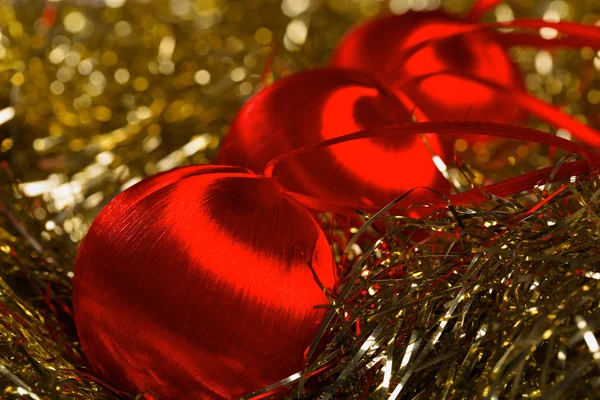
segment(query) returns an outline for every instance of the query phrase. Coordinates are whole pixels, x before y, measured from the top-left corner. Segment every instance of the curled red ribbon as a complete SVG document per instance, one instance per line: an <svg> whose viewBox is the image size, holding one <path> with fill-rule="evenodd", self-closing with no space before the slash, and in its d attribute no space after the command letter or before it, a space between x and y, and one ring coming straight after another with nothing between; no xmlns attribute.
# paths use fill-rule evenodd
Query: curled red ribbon
<svg viewBox="0 0 600 400"><path fill-rule="evenodd" d="M446 207L450 204L459 205L476 203L489 199L491 195L501 197L515 194L532 188L551 179L553 181L572 176L577 176L595 171L600 167L600 153L585 146L534 129L503 124L484 122L471 122L448 121L444 122L424 122L390 126L361 131L331 139L290 151L277 156L268 163L264 172L265 176L276 178L275 171L276 166L285 159L316 150L355 140L390 135L420 134L427 133L434 135L486 135L521 140L549 145L582 156L585 160L564 163L557 172L554 166L530 172L517 177L465 192L449 196L440 195L440 200L433 202L427 206L432 212ZM361 205L355 205L323 200L300 193L288 191L288 194L307 207L320 211L327 211L341 213L348 213L360 209L366 212L377 212L380 208ZM394 201L402 206L408 204L401 201L411 193L407 192L404 196Z"/></svg>

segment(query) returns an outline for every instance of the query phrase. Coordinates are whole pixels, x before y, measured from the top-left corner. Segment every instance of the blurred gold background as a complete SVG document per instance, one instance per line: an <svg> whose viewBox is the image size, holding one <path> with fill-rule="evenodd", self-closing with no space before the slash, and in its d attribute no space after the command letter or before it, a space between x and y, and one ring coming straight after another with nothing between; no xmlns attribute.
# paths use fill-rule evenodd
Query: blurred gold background
<svg viewBox="0 0 600 400"><path fill-rule="evenodd" d="M188 163L206 163L214 156L221 138L240 105L265 83L294 71L324 65L337 42L353 24L381 13L441 8L459 14L470 8L471 0L258 0L236 1L212 0L137 0L23 1L0 2L0 109L4 109L4 121L16 110L16 117L0 125L0 153L9 162L23 196L41 199L40 208L33 211L40 221L46 221L48 233L67 237L74 242L80 241L95 212L117 192L149 175ZM518 47L510 52L522 68L528 89L544 99L558 105L581 121L599 125L600 87L598 77L600 57L590 49L550 52ZM594 0L554 1L521 0L505 2L487 15L486 20L508 20L522 17L597 23L600 13L600 3ZM544 165L543 155L538 161L527 146L519 146L515 155L537 167ZM533 120L531 126L551 132L551 127ZM483 163L491 158L484 149L476 149ZM595 116L596 121L587 121L586 116Z"/></svg>

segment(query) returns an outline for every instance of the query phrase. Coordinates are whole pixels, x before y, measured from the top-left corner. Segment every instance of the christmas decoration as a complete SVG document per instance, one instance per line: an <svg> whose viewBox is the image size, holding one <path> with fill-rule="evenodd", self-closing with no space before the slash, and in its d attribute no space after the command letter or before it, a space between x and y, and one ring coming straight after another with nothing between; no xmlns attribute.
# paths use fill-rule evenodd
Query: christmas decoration
<svg viewBox="0 0 600 400"><path fill-rule="evenodd" d="M409 12L399 16L380 17L352 31L343 41L332 57L331 65L367 71L403 89L431 118L441 120L485 120L496 122L518 121L523 119L523 113L517 106L498 97L496 91L474 80L455 75L457 70L481 80L490 81L511 91L524 91L523 80L517 67L509 58L504 47L497 41L492 33L484 30L475 30L475 24L443 12Z"/></svg>
<svg viewBox="0 0 600 400"><path fill-rule="evenodd" d="M244 103L258 90L298 71L323 67L345 35L365 20L387 14L434 10L469 21L474 30L494 34L520 72L527 92L516 93L494 86L497 96L507 96L524 111L540 117L506 122L529 127L550 139L573 138L598 148L593 136L580 129L600 126L599 36L592 32L600 17L598 0L419 0L361 1L265 0L102 0L22 1L0 0L0 367L0 395L7 400L74 398L119 400L160 396L132 395L91 368L75 330L71 302L76 250L95 217L117 194L150 175L184 165L213 161L224 134ZM577 149L504 138L514 127L503 125L503 139L472 141L473 134L498 130L482 125L468 133L462 126L441 122L411 128L410 132L444 140L453 132L457 136L454 159L443 159L457 195L430 201L425 218L417 219L365 206L356 211L369 221L365 226L348 226L346 216L320 214L318 220L331 245L342 280L302 365L288 378L244 398L306 399L427 398L593 398L597 397L600 281L598 270L598 173L593 151L588 154ZM270 165L274 179L290 165L342 144L285 154ZM337 203L290 192L289 196L315 208L336 211ZM406 136L408 124L399 131L385 131ZM378 134L382 128L372 128L362 133ZM464 80L468 71L456 71Z"/></svg>
<svg viewBox="0 0 600 400"><path fill-rule="evenodd" d="M577 259L565 243L562 253L554 248L541 256L528 250L550 237L539 238L536 233L559 224L554 220L545 220L544 208L560 209L558 216L566 209L579 209L562 217L565 222L584 214L583 209L571 203L571 192L587 192L589 183L597 189L600 154L583 146L533 130L511 126L486 123L441 122L414 124L403 130L432 130L453 134L471 134L484 130L491 135L515 138L526 137L555 146L582 156L586 160L570 161L565 159L556 166L531 172L484 187L451 196L448 201L430 205L435 213L425 220L404 219L374 244L364 249L355 247L368 226L384 216L385 208L379 212L349 240L344 243L344 255L350 264L336 301L342 301L342 307L330 311L313 345L323 339L323 333L333 326L338 333L331 346L300 375L292 375L285 383L292 380L294 393L326 399L358 397L361 389L370 388L372 394L395 399L423 395L430 398L443 391L447 397L455 393L451 380L459 378L468 388L460 391L474 394L490 390L483 386L471 391L472 380L480 381L482 371L494 372L495 379L507 380L523 374L516 362L525 357L545 357L545 366L553 361L521 336L528 334L517 323L508 335L512 338L482 360L472 353L485 350L478 344L496 340L494 336L484 338L491 331L500 336L497 314L480 315L471 311L471 298L486 302L506 302L505 298L481 289L482 281L488 285L498 283L508 291L516 290L524 296L543 282L551 287L552 272L536 270L534 274L520 269L534 259L550 268L557 268L567 262L577 268L566 276L582 276L591 280L600 280L600 276L584 267L597 258ZM549 316L553 307L562 308L562 303L552 303L551 308L539 313L527 305L499 307L501 318L510 318L518 308L521 319L527 319L540 330L534 335L543 348L562 359L565 347L552 340L546 343L560 326L569 325L569 320ZM585 317L574 317L578 329L572 336L588 335L586 352L586 362L599 356L597 342ZM586 380L593 376L577 366L579 359L568 367L576 380ZM552 392L565 390L562 375L549 381ZM576 278L567 284L569 291L591 290ZM524 222L529 218L542 219L533 233ZM399 131L403 127L391 127L368 133L374 135ZM461 355L454 362L446 360L439 351ZM438 253L439 242L448 243L448 254ZM434 371L441 383L433 383L426 377ZM485 216L493 216L481 226L473 221ZM415 232L429 232L426 238L414 239ZM587 241L578 245L590 250L595 245ZM429 320L431 313L437 315L436 324L431 326ZM515 383L523 388L529 383L523 378ZM586 315L594 320L599 316L596 310ZM373 254L385 254L383 264ZM489 232L476 239L467 235ZM339 351L348 347L353 349L340 356ZM407 242L413 245L410 250L402 251ZM476 332L470 327L474 322L480 329ZM510 391L497 387L496 394ZM480 210L473 204L490 206ZM516 236L506 235L505 230L511 230ZM421 305L430 306L426 312L420 309ZM267 389L252 394L260 397ZM424 253L418 252L423 246L428 250ZM455 245L462 250L452 253ZM588 305L578 308L583 313ZM516 238L523 240L521 244L515 243ZM431 275L431 280L420 282Z"/></svg>
<svg viewBox="0 0 600 400"><path fill-rule="evenodd" d="M348 398L361 399L364 392L387 399L477 397L496 396L500 398L523 393L540 397L579 398L594 396L593 381L598 377L594 360L600 355L597 344L599 311L593 300L599 295L598 274L591 266L598 258L594 239L588 236L580 241L573 237L571 222L584 230L593 226L571 193L590 193L597 189L598 178L584 173L570 183L568 179L543 195L541 191L530 190L509 200L496 198L482 208L472 205L458 211L457 218L443 218L446 211L427 221L404 219L394 233L372 246L361 247L362 256L349 249L348 254L354 261L339 312L348 316L331 324L339 335L332 348L307 369L307 374L320 369L330 380L321 391L306 393L308 398L339 399ZM432 235L427 241L412 241L413 234L424 229ZM348 349L341 358L334 352L341 348ZM312 381L297 381L296 390ZM372 254L382 254L383 262ZM594 215L598 204L593 202Z"/></svg>
<svg viewBox="0 0 600 400"><path fill-rule="evenodd" d="M376 126L409 123L413 117L426 118L402 93L389 91L368 75L336 69L321 69L295 74L282 79L262 90L244 106L232 124L219 155L220 163L246 166L258 172L262 171L270 160L286 152ZM378 137L330 147L322 151L314 151L301 158L292 158L280 166L275 174L285 187L323 199L358 205L383 206L414 187L427 186L447 193L450 186L432 160L436 156L441 161L442 150L439 139L432 135L413 135ZM431 192L421 191L410 198L411 202L434 198Z"/></svg>
<svg viewBox="0 0 600 400"><path fill-rule="evenodd" d="M178 169L149 178L120 194L97 217L80 247L75 268L73 302L76 325L86 358L99 374L129 393L148 392L163 398L229 399L239 397L284 378L301 369L303 355L315 334L325 310L314 307L328 305L324 291L333 289L335 268L327 240L316 223L304 208L286 195L275 181L232 167L197 166Z"/></svg>
<svg viewBox="0 0 600 400"><path fill-rule="evenodd" d="M351 31L337 48L331 60L331 66L363 71L378 77L381 81L405 92L426 115L435 120L470 120L515 123L523 121L527 111L561 128L568 129L580 140L596 146L600 146L600 133L581 124L564 114L558 109L527 95L523 79L518 67L508 56L508 44L518 45L520 40L525 44L537 43L541 46L600 46L597 39L600 34L600 28L592 26L566 26L560 23L553 24L543 21L519 20L504 24L482 24L476 19L500 1L477 2L468 17L460 18L441 11L414 12L377 18ZM538 31L523 34L504 40L503 33L495 29L501 26L511 26L528 29L541 28L546 37L540 41ZM559 35L557 30L567 34L567 41L553 40ZM484 135L476 138L484 141Z"/></svg>

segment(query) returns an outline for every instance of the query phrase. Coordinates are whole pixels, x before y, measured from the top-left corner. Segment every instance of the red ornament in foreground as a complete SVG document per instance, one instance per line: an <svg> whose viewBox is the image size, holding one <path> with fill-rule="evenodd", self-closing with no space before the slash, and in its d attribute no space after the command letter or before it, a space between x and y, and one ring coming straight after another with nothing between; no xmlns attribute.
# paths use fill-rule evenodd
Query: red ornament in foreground
<svg viewBox="0 0 600 400"><path fill-rule="evenodd" d="M219 163L244 166L261 173L270 160L289 151L355 132L375 127L412 122L413 113L422 119L421 113L402 93L388 91L370 76L358 72L330 69L324 69L299 73L284 78L259 92L244 105L232 125L219 155ZM426 186L445 192L449 192L449 185L432 161L434 154L443 155L440 141L435 135L425 135L430 149L420 134L356 140L305 153L301 156L290 156L280 162L273 173L286 188L322 199L356 205L383 206L412 188ZM435 197L430 191L420 190L409 196L410 203L428 200Z"/></svg>
<svg viewBox="0 0 600 400"><path fill-rule="evenodd" d="M192 166L178 169L149 178L120 194L97 217L81 245L75 267L73 302L76 323L83 350L93 368L108 380L129 393L150 392L164 399L223 399L238 398L300 371L304 354L318 328L325 311L314 306L327 304L326 296L315 281L308 259L325 288L334 286L334 267L329 246L323 233L305 208L287 196L275 180L248 173L246 169L221 166Z"/></svg>
<svg viewBox="0 0 600 400"><path fill-rule="evenodd" d="M483 80L510 90L524 91L523 80L517 67L510 59L504 47L492 32L483 29L477 24L440 11L430 12L414 12L377 18L351 31L342 42L334 54L331 62L331 66L358 70L377 76L383 81L405 92L431 120L471 120L510 123L523 118L524 114L512 103L504 98L494 89L478 81Z"/></svg>

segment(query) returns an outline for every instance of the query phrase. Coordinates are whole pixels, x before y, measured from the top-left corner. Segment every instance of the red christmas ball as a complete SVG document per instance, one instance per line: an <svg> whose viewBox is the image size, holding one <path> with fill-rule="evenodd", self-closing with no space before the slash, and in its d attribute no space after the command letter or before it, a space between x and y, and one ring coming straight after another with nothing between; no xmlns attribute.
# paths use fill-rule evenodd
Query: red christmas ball
<svg viewBox="0 0 600 400"><path fill-rule="evenodd" d="M81 245L76 262L73 295L75 320L84 353L92 367L109 382L130 393L151 392L160 399L225 399L238 398L289 376L302 368L303 355L318 329L325 310L314 306L327 305L327 298L315 279L308 262L324 287L332 288L334 284L334 266L329 246L323 233L305 208L285 194L282 187L272 179L248 173L246 169L221 166L192 166L178 169L149 178L118 195L97 217Z"/></svg>
<svg viewBox="0 0 600 400"><path fill-rule="evenodd" d="M430 12L414 12L377 18L351 31L340 44L330 61L332 66L358 70L378 76L383 81L405 92L431 120L471 120L508 123L524 118L524 114L513 104L505 99L494 88L484 85L481 80L507 89L523 91L524 85L519 69L510 59L505 48L496 38L495 33L481 28L477 23L470 22L440 11Z"/></svg>
<svg viewBox="0 0 600 400"><path fill-rule="evenodd" d="M219 156L219 163L245 166L255 171L263 171L268 162L281 154L326 140L374 127L412 122L412 113L419 113L402 93L388 91L369 75L345 70L323 69L299 73L286 77L263 89L246 103L232 124ZM412 188L426 186L447 192L450 186L435 166L432 153L442 155L441 143L436 136L426 135L430 149L419 134L362 139L343 143L283 159L276 168L274 174L289 189L321 199L355 205L383 206ZM409 197L411 202L428 200L434 196L430 191L420 190Z"/></svg>

